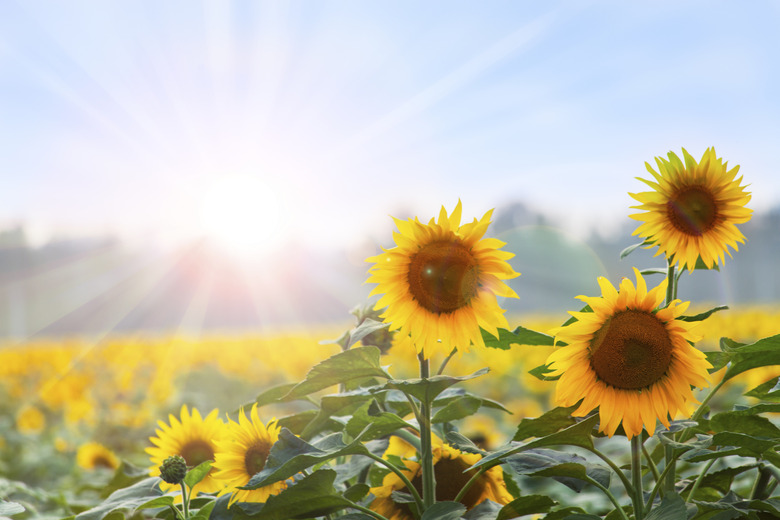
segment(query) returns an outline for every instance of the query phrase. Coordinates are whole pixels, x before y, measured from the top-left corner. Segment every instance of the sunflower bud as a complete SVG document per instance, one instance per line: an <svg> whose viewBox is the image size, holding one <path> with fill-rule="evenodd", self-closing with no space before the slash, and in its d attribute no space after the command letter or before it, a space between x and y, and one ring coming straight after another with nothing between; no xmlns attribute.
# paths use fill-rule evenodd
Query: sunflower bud
<svg viewBox="0 0 780 520"><path fill-rule="evenodd" d="M161 466L159 466L160 476L164 481L170 484L179 484L184 478L187 472L187 467L185 459L178 455L167 457Z"/></svg>

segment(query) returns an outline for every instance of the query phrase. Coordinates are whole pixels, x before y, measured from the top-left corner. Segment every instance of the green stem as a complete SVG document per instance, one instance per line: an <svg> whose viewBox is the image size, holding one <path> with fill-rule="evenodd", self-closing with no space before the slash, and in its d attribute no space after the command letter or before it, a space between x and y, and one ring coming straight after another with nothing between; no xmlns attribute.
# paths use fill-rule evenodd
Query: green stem
<svg viewBox="0 0 780 520"><path fill-rule="evenodd" d="M652 504L656 494L657 494L664 483L668 481L668 476L671 470L675 468L675 463L679 455L673 455L669 456L669 452L667 450L667 457L669 457L667 460L671 459L671 465L668 461L663 471L660 473L658 481L651 491L648 501L645 503L648 505L647 509L649 509ZM672 480L673 484L674 482L673 478ZM672 492L675 490L672 488Z"/></svg>
<svg viewBox="0 0 780 520"><path fill-rule="evenodd" d="M667 271L667 281L668 283L666 293L665 303L665 307L669 305L676 297L676 284L677 286L675 275L675 266L669 260Z"/></svg>
<svg viewBox="0 0 780 520"><path fill-rule="evenodd" d="M176 507L172 505L169 505L170 508L173 512L176 518L180 519L181 520L185 520L183 516L181 511Z"/></svg>
<svg viewBox="0 0 780 520"><path fill-rule="evenodd" d="M444 360L441 365L438 371L437 370L437 375L441 375L443 372L445 368L448 363L457 352L457 347L451 351L451 352Z"/></svg>
<svg viewBox="0 0 780 520"><path fill-rule="evenodd" d="M656 483L660 480L660 475L656 466L652 458L645 445L642 443L642 450L643 454L647 461L647 464L653 474L654 479Z"/></svg>
<svg viewBox="0 0 780 520"><path fill-rule="evenodd" d="M434 469L432 447L431 416L431 403L427 398L421 401L420 412L421 454L421 460L424 510L427 509L436 502L436 483ZM420 367L420 373L421 379L428 379L430 375L429 366L429 361L424 356L424 352L421 352L418 356Z"/></svg>
<svg viewBox="0 0 780 520"><path fill-rule="evenodd" d="M632 500L634 508L634 515L637 520L642 520L644 517L644 501L642 493L642 480L641 457L641 451L642 443L641 434L631 438L631 461L632 481L634 492L632 496Z"/></svg>
<svg viewBox="0 0 780 520"><path fill-rule="evenodd" d="M633 497L634 491L634 487L626 476L624 472L605 454L595 448L589 449L590 451L607 463L618 476L621 480L625 488L628 495Z"/></svg>
<svg viewBox="0 0 780 520"><path fill-rule="evenodd" d="M423 501L419 493L405 474L396 466L383 458L369 452L365 455L383 465L393 472L399 477L411 494L420 510L422 511Z"/></svg>
<svg viewBox="0 0 780 520"><path fill-rule="evenodd" d="M378 520L388 520L387 518L380 514L367 508L353 502L349 507L355 509L375 518Z"/></svg>
<svg viewBox="0 0 780 520"><path fill-rule="evenodd" d="M185 520L189 520L189 497L187 493L187 488L183 480L180 484L182 491L183 517L184 515Z"/></svg>
<svg viewBox="0 0 780 520"><path fill-rule="evenodd" d="M674 492L676 475L676 459L673 455L673 449L668 446L664 450L665 458L665 470L666 474L665 491L672 493ZM664 307L668 307L671 302L676 298L677 290L677 279L675 276L675 265L668 259L667 276L667 287ZM649 502L650 507L653 502Z"/></svg>
<svg viewBox="0 0 780 520"><path fill-rule="evenodd" d="M419 452L421 448L420 438L416 435L409 431L405 429L400 429L393 432L392 435L394 435L409 443Z"/></svg>
<svg viewBox="0 0 780 520"><path fill-rule="evenodd" d="M620 513L622 520L629 520L626 514L613 494L604 486L595 480L590 477L585 476L585 480L601 490L608 498L612 503L616 509Z"/></svg>
<svg viewBox="0 0 780 520"><path fill-rule="evenodd" d="M750 495L751 500L763 500L766 496L766 489L772 475L770 471L762 465L759 468L759 472L757 478Z"/></svg>
<svg viewBox="0 0 780 520"><path fill-rule="evenodd" d="M698 489L704 477L716 460L714 457L713 459L709 460L700 473L694 483L685 501L685 502L689 502L693 497Z"/></svg>
<svg viewBox="0 0 780 520"><path fill-rule="evenodd" d="M489 468L486 466L484 466L477 471L475 473L463 487L458 493L454 499L455 502L461 502L461 501L467 492L480 476L482 476Z"/></svg>
<svg viewBox="0 0 780 520"><path fill-rule="evenodd" d="M723 379L713 387L702 401L691 417L692 420L697 421L703 414L708 403L719 389L725 384L726 380ZM691 438L693 434L693 430L690 428L686 428L680 433L679 442L685 442Z"/></svg>

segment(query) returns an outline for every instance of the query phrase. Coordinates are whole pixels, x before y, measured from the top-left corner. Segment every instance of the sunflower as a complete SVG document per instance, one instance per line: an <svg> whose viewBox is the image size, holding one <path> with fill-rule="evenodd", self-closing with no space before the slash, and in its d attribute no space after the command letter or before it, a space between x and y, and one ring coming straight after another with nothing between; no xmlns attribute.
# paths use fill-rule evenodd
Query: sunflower
<svg viewBox="0 0 780 520"><path fill-rule="evenodd" d="M466 470L481 459L480 455L462 452L436 439L433 449L434 471L437 485L436 501L453 501L462 488L479 470ZM460 501L469 511L487 499L503 505L511 502L513 498L507 490L503 477L503 472L498 465L484 472L471 486ZM389 473L384 477L382 485L371 489L375 498L370 505L370 509L391 520L411 520L415 518L408 504L394 502L391 496L393 491L408 492L404 483L395 473ZM404 459L404 464L407 469L402 471L407 477L418 492L422 494L422 473L420 464L416 461ZM394 443L400 453L414 451L407 443L402 441ZM390 454L393 450L392 444L386 453Z"/></svg>
<svg viewBox="0 0 780 520"><path fill-rule="evenodd" d="M603 294L599 297L578 296L593 312L570 312L576 321L552 331L556 342L563 341L568 345L557 348L548 358L552 375L560 375L554 398L557 405L571 406L583 400L573 415L582 417L598 406L600 418L600 430L612 437L621 421L628 439L642 432L643 425L652 436L657 418L668 428L670 416L687 412L686 402L694 401L691 386L704 387L710 383L707 369L711 367L704 354L688 343L698 339L689 331L693 324L678 319L690 302L673 301L666 307L657 309L665 297L666 281L649 291L641 274L635 267L637 286L624 277L618 291L603 277L597 279Z"/></svg>
<svg viewBox="0 0 780 520"><path fill-rule="evenodd" d="M87 442L79 447L77 451L77 464L82 468L88 470L93 470L97 468L107 468L113 470L119 466L119 459L112 451L100 443L94 442Z"/></svg>
<svg viewBox="0 0 780 520"><path fill-rule="evenodd" d="M369 283L377 283L371 294L385 294L377 302L375 309L387 308L380 317L390 324L390 330L400 330L401 335L410 337L417 351L428 357L438 352L448 355L452 350L467 351L472 343L484 347L480 327L498 337L497 327L509 328L504 312L497 303L496 296L517 297L516 293L502 281L519 276L506 261L515 255L499 249L506 243L494 238L482 238L487 230L492 212L488 211L481 219L461 226L461 205L460 200L450 216L442 206L438 221L431 219L427 226L416 218L405 221L394 219L399 231L393 234L396 246L366 260L375 264L369 270Z"/></svg>
<svg viewBox="0 0 780 520"><path fill-rule="evenodd" d="M238 488L247 484L252 477L263 469L272 446L278 440L280 429L275 420L271 420L265 425L259 420L256 403L251 410L251 420L246 417L242 408L239 414L239 422L237 423L229 419L226 438L217 443L215 466L217 471L214 477L224 482L226 486L219 494L233 493L228 506L238 501L245 502L265 502L269 496L276 495L286 487L285 482L278 482L253 490L243 490Z"/></svg>
<svg viewBox="0 0 780 520"><path fill-rule="evenodd" d="M185 404L181 409L180 420L169 414L169 424L158 421L160 429L156 430L157 437L151 437L149 441L156 446L145 449L151 459L150 475L159 475L159 467L167 457L178 455L184 458L189 468L194 467L206 461L214 461L217 442L221 440L225 433L225 424L218 416L218 410L213 410L204 419L197 409L193 408L191 416ZM223 483L214 477L215 471L213 467L205 478L193 488L193 497L200 493L210 493L220 491L223 487ZM165 492L179 487L161 481L160 486Z"/></svg>
<svg viewBox="0 0 780 520"><path fill-rule="evenodd" d="M745 207L752 197L740 184L743 177L735 178L740 166L727 170L727 164L717 157L714 148L708 148L699 163L683 148L684 163L672 152L668 152L669 162L657 156L658 173L646 162L646 167L657 182L637 178L651 187L654 191L628 194L642 204L632 207L646 212L630 215L634 219L643 222L633 233L659 246L656 255L663 253L674 263L679 263L680 267L693 270L699 257L708 268L725 261L724 251L731 256L728 246L738 249L737 242L745 243L745 236L735 227L750 220L752 210Z"/></svg>

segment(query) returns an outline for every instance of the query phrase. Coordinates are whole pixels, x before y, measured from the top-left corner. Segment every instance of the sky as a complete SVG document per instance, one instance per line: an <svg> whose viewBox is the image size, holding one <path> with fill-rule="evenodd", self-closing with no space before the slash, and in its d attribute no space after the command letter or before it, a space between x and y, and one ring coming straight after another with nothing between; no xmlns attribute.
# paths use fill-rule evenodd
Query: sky
<svg viewBox="0 0 780 520"><path fill-rule="evenodd" d="M648 176L643 163L684 147L698 159L709 145L742 173L754 196L749 207L762 212L780 203L780 186L775 157L780 137L780 4L773 2L688 2L342 1L69 1L3 0L0 13L0 229L22 223L34 240L113 234L152 245L180 243L207 233L269 250L291 240L321 248L351 246L371 236L389 236L393 216L428 218L462 200L465 220L480 216L488 209L519 200L550 217L567 233L612 232L628 221L631 191L645 191L637 176Z"/></svg>

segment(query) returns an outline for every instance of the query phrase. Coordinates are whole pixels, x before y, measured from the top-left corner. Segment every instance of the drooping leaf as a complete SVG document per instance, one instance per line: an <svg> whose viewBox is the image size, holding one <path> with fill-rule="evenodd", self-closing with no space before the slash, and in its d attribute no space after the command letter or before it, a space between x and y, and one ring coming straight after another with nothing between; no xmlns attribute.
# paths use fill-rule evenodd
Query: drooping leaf
<svg viewBox="0 0 780 520"><path fill-rule="evenodd" d="M553 346L553 337L547 334L525 328L521 326L517 326L514 330L510 331L502 328L498 328L499 336L498 338L481 328L482 337L486 347L508 350L513 345L544 346Z"/></svg>
<svg viewBox="0 0 780 520"><path fill-rule="evenodd" d="M665 276L669 273L668 272L667 269L663 268L646 268L648 269L644 269L640 270L640 274L644 276L646 276L656 274L661 274Z"/></svg>
<svg viewBox="0 0 780 520"><path fill-rule="evenodd" d="M462 516L463 520L495 520L500 511L503 506L491 500L487 499L476 506L464 514Z"/></svg>
<svg viewBox="0 0 780 520"><path fill-rule="evenodd" d="M537 418L526 418L522 419L517 429L513 438L514 441L521 441L533 437L543 437L550 434L575 424L576 420L571 416L571 412L577 407L575 405L570 407L557 407L545 413Z"/></svg>
<svg viewBox="0 0 780 520"><path fill-rule="evenodd" d="M314 366L307 375L304 381L294 386L285 397L285 399L294 399L304 397L314 392L348 381L373 377L391 379L390 375L380 366L380 350L372 345L350 349L336 354Z"/></svg>
<svg viewBox="0 0 780 520"><path fill-rule="evenodd" d="M131 511L157 497L164 495L158 484L161 481L159 477L149 477L136 483L129 487L117 490L110 494L108 498L100 504L88 510L76 515L76 520L102 520L113 512Z"/></svg>
<svg viewBox="0 0 780 520"><path fill-rule="evenodd" d="M503 507L497 516L497 520L507 520L530 514L538 514L548 512L556 503L553 499L544 495L526 495L518 498Z"/></svg>
<svg viewBox="0 0 780 520"><path fill-rule="evenodd" d="M645 241L634 244L627 247L623 249L620 253L620 259L622 260L634 251L639 248L645 245L651 245L653 242L646 240Z"/></svg>
<svg viewBox="0 0 780 520"><path fill-rule="evenodd" d="M458 376L438 375L423 379L391 380L386 383L382 389L392 389L399 390L414 397L422 402L431 403L440 394L446 389L457 383L469 380L486 374L490 369L484 368L466 376Z"/></svg>
<svg viewBox="0 0 780 520"><path fill-rule="evenodd" d="M360 325L349 332L348 340L346 346L348 348L362 340L365 337L379 330L389 327L389 323L380 322L366 317L360 324Z"/></svg>
<svg viewBox="0 0 780 520"><path fill-rule="evenodd" d="M290 477L317 464L346 455L366 455L370 452L359 440L346 445L342 440L342 432L334 433L320 439L312 445L293 434L287 428L282 428L279 439L272 447L264 469L260 472L254 475L242 489L255 489Z"/></svg>
<svg viewBox="0 0 780 520"><path fill-rule="evenodd" d="M191 489L192 488L201 481L202 481L211 469L212 461L204 461L204 462L193 468L188 471L184 479L184 483Z"/></svg>
<svg viewBox="0 0 780 520"><path fill-rule="evenodd" d="M775 377L755 387L744 394L745 396L754 397L766 401L771 401L776 402L780 401L780 377Z"/></svg>
<svg viewBox="0 0 780 520"><path fill-rule="evenodd" d="M462 504L458 502L448 501L441 501L443 502L438 502L429 507L422 515L421 520L460 520L462 516L466 511L466 507Z"/></svg>
<svg viewBox="0 0 780 520"><path fill-rule="evenodd" d="M551 477L577 492L582 490L589 477L605 487L609 487L610 472L608 468L590 463L584 458L575 454L542 448L525 451L507 458L506 462L517 474L541 477Z"/></svg>
<svg viewBox="0 0 780 520"><path fill-rule="evenodd" d="M357 409L347 423L345 431L354 438L358 438L363 441L375 439L389 434L403 428L412 428L412 426L397 415L393 413L376 410L372 412L371 408L373 403L366 403Z"/></svg>
<svg viewBox="0 0 780 520"><path fill-rule="evenodd" d="M458 432L451 431L446 434L446 441L453 447L463 452L477 454L485 456L487 452L478 447L476 444L466 437Z"/></svg>
<svg viewBox="0 0 780 520"><path fill-rule="evenodd" d="M678 319L682 321L690 322L694 322L703 321L716 312L730 308L725 305L720 305L722 306L717 306L706 311L692 316L680 316Z"/></svg>

